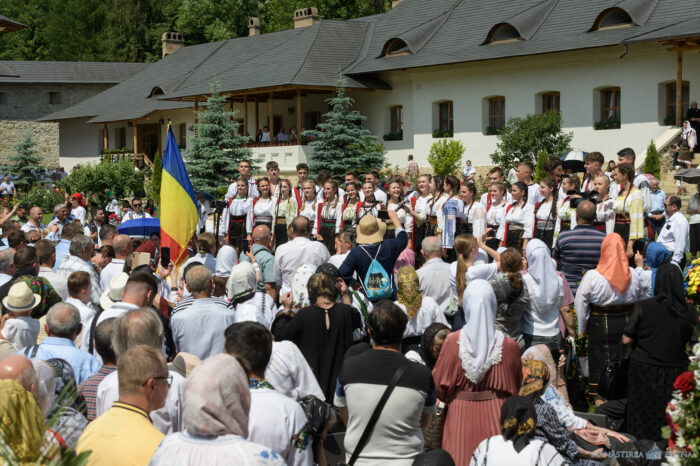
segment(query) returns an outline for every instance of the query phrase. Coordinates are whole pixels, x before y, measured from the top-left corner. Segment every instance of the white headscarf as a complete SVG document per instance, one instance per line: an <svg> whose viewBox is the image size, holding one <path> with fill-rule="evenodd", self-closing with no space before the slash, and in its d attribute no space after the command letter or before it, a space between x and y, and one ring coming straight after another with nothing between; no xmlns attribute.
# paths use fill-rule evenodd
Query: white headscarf
<svg viewBox="0 0 700 466"><path fill-rule="evenodd" d="M221 277L227 278L230 276L232 268L238 263L238 260L236 252L234 248L227 245L225 245L220 248L216 258L216 262L215 275Z"/></svg>
<svg viewBox="0 0 700 466"><path fill-rule="evenodd" d="M692 131L693 131L693 127L691 125L690 121L687 120L683 122L686 124L683 127L682 131L684 135Z"/></svg>
<svg viewBox="0 0 700 466"><path fill-rule="evenodd" d="M533 239L528 242L526 249L526 257L528 264L528 271L527 275L534 281L535 285L532 290L528 285L528 292L531 298L535 300L538 307L543 310L549 309L557 303L560 292L559 287L559 283L555 261L551 257L550 251L542 241L537 239Z"/></svg>
<svg viewBox="0 0 700 466"><path fill-rule="evenodd" d="M255 270L251 263L247 262L241 262L232 268L226 287L227 297L232 301L242 296L255 292L257 285L257 279Z"/></svg>
<svg viewBox="0 0 700 466"><path fill-rule="evenodd" d="M488 371L492 365L497 364L501 361L504 337L503 333L495 328L497 301L492 287L486 280L479 279L470 281L464 292L463 297L465 324L461 331L458 339L459 355L466 376L472 383L478 383Z"/></svg>

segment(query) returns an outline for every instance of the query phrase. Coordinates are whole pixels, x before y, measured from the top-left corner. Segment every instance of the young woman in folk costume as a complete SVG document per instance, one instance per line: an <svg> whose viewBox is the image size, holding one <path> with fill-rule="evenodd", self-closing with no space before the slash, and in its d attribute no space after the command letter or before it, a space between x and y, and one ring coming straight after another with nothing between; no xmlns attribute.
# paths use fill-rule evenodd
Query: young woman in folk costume
<svg viewBox="0 0 700 466"><path fill-rule="evenodd" d="M276 199L271 195L270 184L267 178L261 178L257 180L257 184L260 195L253 199L252 207L249 211L246 220L246 228L248 241L252 241L252 231L256 226L265 225L269 227L272 235L274 234L273 225L275 224L276 212Z"/></svg>
<svg viewBox="0 0 700 466"><path fill-rule="evenodd" d="M393 180L388 183L387 193L388 197L386 209L389 210L396 210L400 222L403 226L409 237L408 248L412 248L412 236L414 225L413 217L409 214L407 214L407 210L412 210L413 201L407 205L405 204L401 204L402 185L398 180ZM387 222L387 228L384 239L391 239L395 238L395 231L391 222Z"/></svg>
<svg viewBox="0 0 700 466"><path fill-rule="evenodd" d="M593 181L593 189L599 193L598 200L600 201L596 205L596 219L593 224L594 227L605 234L609 234L614 232L616 215L614 209L615 200L610 198L609 194L610 186L609 178L605 175L598 175Z"/></svg>
<svg viewBox="0 0 700 466"><path fill-rule="evenodd" d="M444 192L444 178L441 176L434 176L429 185L434 197L429 201L427 206L429 214L428 215L429 226L425 236L441 236L444 226L444 218L442 210L444 204L450 196Z"/></svg>
<svg viewBox="0 0 700 466"><path fill-rule="evenodd" d="M520 251L524 250L528 241L532 238L534 218L534 210L532 205L528 203L528 186L523 182L517 182L512 186L511 193L514 202L507 206L503 222L501 223L497 236L502 242L501 246L512 247Z"/></svg>
<svg viewBox="0 0 700 466"><path fill-rule="evenodd" d="M359 211L362 205L362 201L360 199L360 186L354 182L348 182L345 187L346 193L345 200L342 207L342 219L341 228L343 229L347 227L356 227L359 220Z"/></svg>
<svg viewBox="0 0 700 466"><path fill-rule="evenodd" d="M362 191L364 195L364 199L358 207L357 216L357 222L366 215L371 215L378 218L378 211L384 209L384 205L382 204L376 199L374 194L375 190L374 184L370 181L365 181L362 185Z"/></svg>
<svg viewBox="0 0 700 466"><path fill-rule="evenodd" d="M245 180L240 179L236 181L237 187L237 191L236 195L230 199L225 215L223 216L225 220L224 224L227 229L228 237L228 244L233 247L239 252L241 251L242 241L246 239L246 220L252 208L253 199L248 196L249 183Z"/></svg>
<svg viewBox="0 0 700 466"><path fill-rule="evenodd" d="M496 249L499 247L500 242L497 237L497 233L504 219L507 206L505 198L506 196L506 188L503 182L495 182L490 185L488 192L490 201L489 206L486 212L486 227L490 230L486 242L489 247Z"/></svg>
<svg viewBox="0 0 700 466"><path fill-rule="evenodd" d="M568 193L574 192L578 193L580 190L580 179L577 175L573 174L571 175L565 175L562 179L562 191L564 192L564 196L559 201L559 208L557 209L557 213L560 223L560 232L573 229L576 225L576 218L575 209L571 207L571 196L573 195Z"/></svg>
<svg viewBox="0 0 700 466"><path fill-rule="evenodd" d="M633 182L635 175L634 167L628 163L623 163L617 165L613 172L614 179L620 188L617 198L614 203L614 211L616 215L615 221L614 232L620 234L626 246L627 257L633 257L633 246L634 240L644 237L644 201L642 192L636 187Z"/></svg>
<svg viewBox="0 0 700 466"><path fill-rule="evenodd" d="M298 214L299 209L296 197L293 194L291 181L287 179L280 179L280 198L277 199L275 210L275 215L276 219L274 228L275 248L280 245L288 242L288 228L292 221Z"/></svg>
<svg viewBox="0 0 700 466"><path fill-rule="evenodd" d="M428 174L424 174L419 176L417 180L417 195L413 204L411 214L414 220L413 235L413 248L416 259L416 267L420 268L424 262L421 254L421 248L422 240L426 237L429 226L429 203L432 198L432 194L430 187L432 176Z"/></svg>
<svg viewBox="0 0 700 466"><path fill-rule="evenodd" d="M317 204L316 187L313 181L307 180L302 183L302 194L303 194L299 208L299 215L307 218L310 224L310 228L313 228L317 217Z"/></svg>
<svg viewBox="0 0 700 466"><path fill-rule="evenodd" d="M560 227L560 221L557 214L558 200L558 189L556 181L550 177L540 182L540 193L543 200L537 203L534 209L535 221L533 237L541 240L546 244L548 248L552 248L554 239L558 236Z"/></svg>
<svg viewBox="0 0 700 466"><path fill-rule="evenodd" d="M446 254L449 262L456 260L456 254L453 247L458 222L463 218L464 212L464 204L460 198L460 180L456 177L451 175L446 177L444 184L444 189L449 197L444 203L442 209L444 220L444 227L442 233L442 240L443 254Z"/></svg>
<svg viewBox="0 0 700 466"><path fill-rule="evenodd" d="M329 179L324 182L323 190L324 194L324 201L317 205L317 217L314 226L313 233L317 240L322 241L332 256L335 252L335 235L340 232L342 220L342 201L338 199L338 184L334 179Z"/></svg>
<svg viewBox="0 0 700 466"><path fill-rule="evenodd" d="M472 183L461 184L460 191L460 197L464 204L464 217L463 221L459 223L459 234L471 234L480 239L486 227L486 210L476 197L476 186Z"/></svg>

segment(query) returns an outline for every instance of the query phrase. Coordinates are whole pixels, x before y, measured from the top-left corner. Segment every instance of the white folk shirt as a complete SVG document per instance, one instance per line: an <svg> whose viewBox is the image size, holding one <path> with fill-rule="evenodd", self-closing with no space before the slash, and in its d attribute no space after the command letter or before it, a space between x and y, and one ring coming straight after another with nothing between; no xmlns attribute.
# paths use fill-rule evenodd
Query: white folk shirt
<svg viewBox="0 0 700 466"><path fill-rule="evenodd" d="M403 338L423 335L427 327L433 323L440 323L449 326L444 314L439 307L436 301L432 298L428 296L422 296L421 307L413 318L408 317L408 323L404 332ZM407 312L405 305L396 301L395 304L405 313Z"/></svg>
<svg viewBox="0 0 700 466"><path fill-rule="evenodd" d="M312 241L306 237L297 237L292 240L279 246L276 251L274 262L274 274L275 280L281 295L287 292L291 291L291 282L294 275L300 266L307 263L316 267L327 262L330 257L328 250L324 244L320 242Z"/></svg>
<svg viewBox="0 0 700 466"><path fill-rule="evenodd" d="M169 375L173 377L167 396L164 407L149 413L155 428L165 435L181 431L182 427L183 396L185 384L185 378L178 373L173 371L169 371ZM114 371L106 376L100 383L97 388L96 401L96 413L98 417L108 410L119 398L118 371Z"/></svg>
<svg viewBox="0 0 700 466"><path fill-rule="evenodd" d="M685 252L689 251L688 246L689 225L687 220L681 212L675 212L666 222L658 236L657 241L673 253L672 262L680 266L681 262L685 256Z"/></svg>
<svg viewBox="0 0 700 466"><path fill-rule="evenodd" d="M103 268L100 274L100 282L103 291L109 289L111 280L116 276L124 271L125 259L117 259L115 258L108 264Z"/></svg>
<svg viewBox="0 0 700 466"><path fill-rule="evenodd" d="M256 182L251 176L248 180L248 197L252 199L253 198L259 196L259 191L258 191ZM231 199L236 197L238 192L237 183L235 180L234 182L230 184L224 199L228 203Z"/></svg>
<svg viewBox="0 0 700 466"><path fill-rule="evenodd" d="M381 189L377 188L374 192L374 197L379 203L386 204L388 199L387 194L383 191ZM359 193L360 200L364 202L365 197L364 193L361 189Z"/></svg>
<svg viewBox="0 0 700 466"><path fill-rule="evenodd" d="M246 231L248 234L252 234L252 230L254 226L254 221L263 222L269 222L274 225L270 228L274 228L275 216L275 207L277 202L276 198L272 197L267 199L259 198L254 202L254 206L248 211L246 219Z"/></svg>
<svg viewBox="0 0 700 466"><path fill-rule="evenodd" d="M229 206L225 208L221 216L222 220L220 226L220 230L224 233L228 233L228 229L231 216L236 217L247 216L252 207L253 200L251 197L245 198L236 198L234 193L234 197Z"/></svg>
<svg viewBox="0 0 700 466"><path fill-rule="evenodd" d="M480 202L484 207L488 209L488 207L489 193L487 192L481 195ZM505 198L506 204L510 204L514 201L512 201L512 196L510 192L506 191L505 195L506 197Z"/></svg>
<svg viewBox="0 0 700 466"><path fill-rule="evenodd" d="M528 198L527 203L534 207L537 203L543 200L540 190L539 184L535 183L528 185Z"/></svg>
<svg viewBox="0 0 700 466"><path fill-rule="evenodd" d="M523 239L532 239L534 218L534 208L532 204L527 203L522 206L513 206L509 208L506 207L506 213L502 222L499 227L496 237L500 240L504 240L505 238L506 225L510 223L523 226Z"/></svg>
<svg viewBox="0 0 700 466"><path fill-rule="evenodd" d="M455 299L453 298L449 281L444 279L445 275L449 274L450 264L446 263L439 256L428 260L417 272L419 279L419 291L422 296L429 296L435 300L444 314L449 316L454 315L457 309L457 305Z"/></svg>
<svg viewBox="0 0 700 466"><path fill-rule="evenodd" d="M141 212L140 214L132 211L126 213L122 219L122 223L127 221L130 220L146 218L152 218L152 216L146 212Z"/></svg>
<svg viewBox="0 0 700 466"><path fill-rule="evenodd" d="M339 187L338 190L338 198L340 203L342 204L344 199L345 199L346 193L344 189ZM317 202L324 202L324 189L320 188L322 189L318 189L317 194ZM362 194L362 191L360 191L360 194ZM362 199L363 195L362 197L361 195L361 201Z"/></svg>
<svg viewBox="0 0 700 466"><path fill-rule="evenodd" d="M291 341L273 342L270 360L265 370L265 378L278 392L295 400L299 401L309 395L315 396L321 400L325 400L325 396L310 366L297 346Z"/></svg>
<svg viewBox="0 0 700 466"><path fill-rule="evenodd" d="M594 304L600 306L606 306L634 302L643 298L643 292L639 277L631 268L631 279L630 284L625 292L621 294L611 287L607 279L596 270L593 269L586 272L578 288L575 299L575 306L578 323L578 330L580 335L586 332L590 315L590 310L589 305Z"/></svg>
<svg viewBox="0 0 700 466"><path fill-rule="evenodd" d="M486 224L493 226L493 225L500 226L503 222L505 216L505 212L507 205L505 204L498 205L492 204L486 213Z"/></svg>
<svg viewBox="0 0 700 466"><path fill-rule="evenodd" d="M545 230L554 230L555 237L559 234L560 228L560 220L558 214L555 219L554 216L549 216L552 212L552 201L548 202L543 202L540 206L535 215L535 228L541 227Z"/></svg>
<svg viewBox="0 0 700 466"><path fill-rule="evenodd" d="M476 238L481 238L482 235L486 228L486 212L484 206L479 202L474 202L469 206L465 205L464 214L468 223L472 225L472 235Z"/></svg>

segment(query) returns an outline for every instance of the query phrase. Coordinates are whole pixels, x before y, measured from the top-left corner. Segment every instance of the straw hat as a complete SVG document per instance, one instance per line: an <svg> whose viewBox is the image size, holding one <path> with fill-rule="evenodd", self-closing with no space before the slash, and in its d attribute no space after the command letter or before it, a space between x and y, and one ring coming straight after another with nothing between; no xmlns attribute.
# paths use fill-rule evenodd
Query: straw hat
<svg viewBox="0 0 700 466"><path fill-rule="evenodd" d="M19 281L11 286L7 295L2 301L2 303L5 309L16 314L25 314L29 312L40 304L42 300L41 296L32 292L28 285L23 281Z"/></svg>
<svg viewBox="0 0 700 466"><path fill-rule="evenodd" d="M386 231L386 224L380 221L375 217L371 215L365 215L360 220L356 232L357 236L356 239L357 244L371 244L383 241L384 235Z"/></svg>
<svg viewBox="0 0 700 466"><path fill-rule="evenodd" d="M168 364L168 369L174 371L186 378L191 372L201 361L197 356L188 353L180 352L176 356L172 362Z"/></svg>
<svg viewBox="0 0 700 466"><path fill-rule="evenodd" d="M102 293L100 300L100 305L104 311L106 310L122 300L122 294L129 277L127 273L121 272L110 280L109 288Z"/></svg>

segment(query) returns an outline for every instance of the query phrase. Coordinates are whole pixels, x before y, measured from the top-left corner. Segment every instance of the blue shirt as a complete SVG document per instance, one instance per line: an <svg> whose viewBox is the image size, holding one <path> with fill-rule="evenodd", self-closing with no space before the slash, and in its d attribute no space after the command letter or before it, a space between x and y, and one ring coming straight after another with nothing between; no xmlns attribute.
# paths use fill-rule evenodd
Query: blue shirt
<svg viewBox="0 0 700 466"><path fill-rule="evenodd" d="M66 239L62 239L55 245L55 254L56 258L54 268L53 266L54 271L58 270L60 265L63 261L69 254L69 249L71 241Z"/></svg>
<svg viewBox="0 0 700 466"><path fill-rule="evenodd" d="M262 281L258 283L257 291L265 292L265 283L275 283L274 272L274 256L269 249L258 244L253 244L252 249L255 258L260 268L262 276ZM240 258L240 262L250 262L250 258L246 254L241 254Z"/></svg>
<svg viewBox="0 0 700 466"><path fill-rule="evenodd" d="M203 360L208 357L224 352L225 340L224 330L235 322L235 313L230 307L223 305L211 298L200 298L193 300L191 305L172 315L170 323L174 341L178 351L192 354Z"/></svg>
<svg viewBox="0 0 700 466"><path fill-rule="evenodd" d="M666 198L666 193L660 189L655 192L649 191L651 203L650 213L649 211L648 216L650 219L653 214L651 213L660 211L662 214L665 213L665 209L664 205Z"/></svg>
<svg viewBox="0 0 700 466"><path fill-rule="evenodd" d="M66 338L52 337L46 337L38 347L35 358L45 361L54 358L59 358L64 360L70 364L74 371L77 384L80 384L91 376L97 373L102 366L99 361L91 354L75 347L72 341ZM24 355L28 348L28 357L32 357L33 346L24 348L20 352Z"/></svg>

